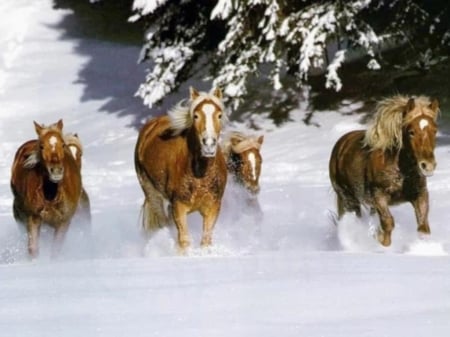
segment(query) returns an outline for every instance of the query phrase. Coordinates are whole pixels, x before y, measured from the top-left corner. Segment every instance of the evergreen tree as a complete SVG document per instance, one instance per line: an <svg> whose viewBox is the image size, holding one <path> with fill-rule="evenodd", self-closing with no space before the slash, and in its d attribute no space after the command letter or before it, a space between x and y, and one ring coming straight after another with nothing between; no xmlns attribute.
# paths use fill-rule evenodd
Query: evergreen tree
<svg viewBox="0 0 450 337"><path fill-rule="evenodd" d="M250 78L256 74L268 77L274 90L280 90L283 86L281 79L286 74L294 76L299 87L308 82L312 74L324 75L325 87L339 91L343 84L339 75L339 70L343 64L356 56L365 58L368 69L380 69L383 65L382 53L388 48L402 46L414 52L412 56L417 56L418 66L427 67L443 60L450 49L449 4L443 0L428 1L424 0L331 0L327 1L283 0L134 0L132 20L144 20L147 25L146 43L142 50L141 61L149 60L150 68L145 83L139 88L138 93L149 107L157 103L200 68L206 69L214 84L222 88L235 107L245 98Z"/></svg>

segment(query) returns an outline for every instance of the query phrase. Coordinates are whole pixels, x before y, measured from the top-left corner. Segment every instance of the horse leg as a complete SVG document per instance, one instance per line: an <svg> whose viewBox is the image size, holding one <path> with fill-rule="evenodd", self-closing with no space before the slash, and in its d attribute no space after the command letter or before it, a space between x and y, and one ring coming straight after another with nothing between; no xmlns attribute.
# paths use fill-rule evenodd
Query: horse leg
<svg viewBox="0 0 450 337"><path fill-rule="evenodd" d="M216 207L212 207L206 210L201 212L201 213L203 217L203 230L201 242L201 246L203 247L207 247L211 245L212 243L212 233L220 210L220 206Z"/></svg>
<svg viewBox="0 0 450 337"><path fill-rule="evenodd" d="M395 224L394 223L394 219L388 207L388 202L385 196L375 196L374 200L375 202L375 207L380 219L380 228L378 229L377 236L378 241L384 246L390 246L391 242L391 233L394 228Z"/></svg>
<svg viewBox="0 0 450 337"><path fill-rule="evenodd" d="M164 205L165 198L163 196L153 185L146 177L139 177L143 191L144 191L145 198L144 202L142 206L143 216L142 223L144 230L150 233L169 224Z"/></svg>
<svg viewBox="0 0 450 337"><path fill-rule="evenodd" d="M187 215L189 211L189 207L183 203L175 201L172 205L172 212L173 212L172 216L178 231L178 242L179 252L183 254L187 249L190 245L190 240L188 230L187 219Z"/></svg>
<svg viewBox="0 0 450 337"><path fill-rule="evenodd" d="M56 257L60 252L67 232L69 227L69 222L64 222L59 226L55 228L53 244L52 251L52 257Z"/></svg>
<svg viewBox="0 0 450 337"><path fill-rule="evenodd" d="M337 202L338 220L341 220L342 216L347 212L354 212L357 217L360 218L362 214L361 211L361 206L359 201L355 198L351 197L347 197L347 198L343 197L339 194L337 194Z"/></svg>
<svg viewBox="0 0 450 337"><path fill-rule="evenodd" d="M428 197L428 193L429 192L425 191L420 194L416 200L412 201L412 204L414 208L416 217L417 225L417 229L419 233L424 234L430 234L430 229L428 221L428 214L429 206Z"/></svg>
<svg viewBox="0 0 450 337"><path fill-rule="evenodd" d="M336 199L337 204L338 220L342 220L341 219L345 212L344 202L342 197L338 194L337 195L337 201Z"/></svg>
<svg viewBox="0 0 450 337"><path fill-rule="evenodd" d="M29 216L26 223L27 227L28 243L28 252L31 258L35 258L38 256L39 252L39 238L40 234L41 220L38 218L33 216Z"/></svg>
<svg viewBox="0 0 450 337"><path fill-rule="evenodd" d="M79 204L79 209L82 220L84 223L90 226L91 224L91 213L90 200L88 195L84 188L82 188Z"/></svg>

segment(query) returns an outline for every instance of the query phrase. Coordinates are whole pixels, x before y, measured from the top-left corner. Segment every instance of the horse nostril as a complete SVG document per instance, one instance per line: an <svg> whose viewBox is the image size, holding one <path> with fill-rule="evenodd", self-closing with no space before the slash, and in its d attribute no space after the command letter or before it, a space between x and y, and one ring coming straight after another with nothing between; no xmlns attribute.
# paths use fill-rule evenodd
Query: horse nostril
<svg viewBox="0 0 450 337"><path fill-rule="evenodd" d="M420 166L424 171L427 167L427 166L425 162L421 162L420 165Z"/></svg>
<svg viewBox="0 0 450 337"><path fill-rule="evenodd" d="M203 145L208 146L215 146L217 142L218 141L214 138L211 138L206 137L202 138L202 141Z"/></svg>

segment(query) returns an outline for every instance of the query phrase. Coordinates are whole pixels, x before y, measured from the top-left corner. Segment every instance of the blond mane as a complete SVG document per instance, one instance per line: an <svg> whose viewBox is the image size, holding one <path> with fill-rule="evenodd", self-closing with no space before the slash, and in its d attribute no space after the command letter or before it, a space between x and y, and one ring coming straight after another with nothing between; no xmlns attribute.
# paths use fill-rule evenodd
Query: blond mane
<svg viewBox="0 0 450 337"><path fill-rule="evenodd" d="M241 153L250 149L255 149L259 150L261 148L261 144L258 141L258 136L249 136L237 131L233 131L226 137L222 144L222 151L227 158L231 152L237 153ZM236 144L234 146L232 140L238 140L240 141Z"/></svg>
<svg viewBox="0 0 450 337"><path fill-rule="evenodd" d="M421 115L426 115L436 120L438 112L430 108L431 101L428 97L424 96L413 97L415 106L411 111L406 112L408 102L411 97L401 95L397 95L392 97L386 98L380 101L377 105L374 118L372 123L366 131L364 139L364 144L372 149L379 149L383 150L396 148L399 149L403 146L402 137L402 130L403 126L409 123L414 119Z"/></svg>
<svg viewBox="0 0 450 337"><path fill-rule="evenodd" d="M23 165L24 167L29 169L35 167L40 161L39 151L36 148L28 154L27 158L24 161ZM68 146L74 146L78 147L81 154L82 154L83 150L83 148L80 140L78 136L74 133L68 133L63 136L64 143ZM51 130L60 132L58 128L57 130L56 124L53 124L48 127L42 132L47 132Z"/></svg>
<svg viewBox="0 0 450 337"><path fill-rule="evenodd" d="M76 146L79 150L82 155L83 151L83 147L79 138L77 134L73 133L68 133L64 135L64 143L68 146Z"/></svg>
<svg viewBox="0 0 450 337"><path fill-rule="evenodd" d="M227 114L224 107L222 100L215 96L212 92L208 93L204 92L199 92L199 96L193 100L189 99L189 100L184 99L175 105L172 109L168 111L168 115L170 120L172 130L174 135L178 135L183 131L191 127L193 122L193 114L196 107L205 100L209 100L215 103L223 112L221 122L223 127L227 120Z"/></svg>

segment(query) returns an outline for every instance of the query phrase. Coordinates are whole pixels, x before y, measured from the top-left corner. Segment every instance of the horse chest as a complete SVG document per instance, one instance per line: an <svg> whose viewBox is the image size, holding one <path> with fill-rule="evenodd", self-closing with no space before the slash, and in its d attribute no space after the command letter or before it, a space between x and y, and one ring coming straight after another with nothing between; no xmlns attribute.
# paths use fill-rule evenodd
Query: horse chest
<svg viewBox="0 0 450 337"><path fill-rule="evenodd" d="M178 191L176 191L176 198L190 204L202 204L220 199L224 191L225 181L221 179L219 175L215 174L209 174L200 179L192 176L185 177Z"/></svg>

